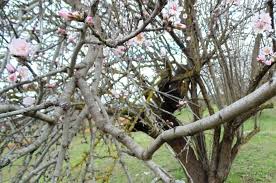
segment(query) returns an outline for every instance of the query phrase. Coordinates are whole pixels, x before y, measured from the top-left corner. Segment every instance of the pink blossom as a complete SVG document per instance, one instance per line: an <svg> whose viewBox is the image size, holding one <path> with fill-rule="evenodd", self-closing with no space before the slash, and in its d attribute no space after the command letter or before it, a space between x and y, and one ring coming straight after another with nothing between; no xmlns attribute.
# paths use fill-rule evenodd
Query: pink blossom
<svg viewBox="0 0 276 183"><path fill-rule="evenodd" d="M118 46L114 51L115 55L117 55L117 56L122 54L126 51L126 47L124 46Z"/></svg>
<svg viewBox="0 0 276 183"><path fill-rule="evenodd" d="M255 15L252 19L253 25L253 29L254 29L256 33L263 33L265 31L271 31L272 28L271 23L271 18L269 14L270 13L264 13L264 12L258 15Z"/></svg>
<svg viewBox="0 0 276 183"><path fill-rule="evenodd" d="M184 8L179 6L179 2L177 1L172 1L168 3L169 13L171 15L179 15L183 9Z"/></svg>
<svg viewBox="0 0 276 183"><path fill-rule="evenodd" d="M15 56L23 57L27 57L29 55L30 51L30 47L29 43L28 43L23 39L19 39L20 38L16 39L12 39L12 40L8 47L9 49L11 54Z"/></svg>
<svg viewBox="0 0 276 183"><path fill-rule="evenodd" d="M27 68L25 67L18 67L17 71L18 70L19 77L20 76L22 81L28 80L29 76L29 72Z"/></svg>
<svg viewBox="0 0 276 183"><path fill-rule="evenodd" d="M58 10L58 15L68 21L72 20L73 19L72 14L72 13L67 10L60 10L59 12Z"/></svg>
<svg viewBox="0 0 276 183"><path fill-rule="evenodd" d="M68 41L71 43L75 43L75 37L71 35L68 37Z"/></svg>
<svg viewBox="0 0 276 183"><path fill-rule="evenodd" d="M11 74L15 72L16 72L16 68L11 64L8 63L6 66L6 68L9 73L10 74Z"/></svg>
<svg viewBox="0 0 276 183"><path fill-rule="evenodd" d="M183 7L180 6L178 1L174 0L170 0L167 5L163 8L162 12L164 19L166 19L170 21L173 21L174 18L178 20L182 10L183 10Z"/></svg>
<svg viewBox="0 0 276 183"><path fill-rule="evenodd" d="M266 65L271 65L272 64L272 60L270 59L271 60L267 60L263 63Z"/></svg>
<svg viewBox="0 0 276 183"><path fill-rule="evenodd" d="M35 98L31 97L26 97L24 98L23 99L23 105L26 106L30 106L34 104L35 102Z"/></svg>
<svg viewBox="0 0 276 183"><path fill-rule="evenodd" d="M272 54L272 49L269 47L264 47L262 50L262 51L264 55L268 55Z"/></svg>
<svg viewBox="0 0 276 183"><path fill-rule="evenodd" d="M265 55L261 55L263 54L259 55L258 54L257 61L258 61L262 63L265 62L266 59Z"/></svg>
<svg viewBox="0 0 276 183"><path fill-rule="evenodd" d="M58 28L57 33L61 35L66 35L66 30L62 28Z"/></svg>
<svg viewBox="0 0 276 183"><path fill-rule="evenodd" d="M87 16L85 22L89 25L93 25L93 18L91 16Z"/></svg>
<svg viewBox="0 0 276 183"><path fill-rule="evenodd" d="M7 78L10 83L15 83L17 79L17 77L16 73L11 73L13 74L9 74L8 78Z"/></svg>
<svg viewBox="0 0 276 183"><path fill-rule="evenodd" d="M270 47L264 47L263 49L262 47L260 54L258 55L257 60L258 61L263 64L267 65L271 65L272 63L273 61L274 63L274 58L276 53L273 53L272 48Z"/></svg>

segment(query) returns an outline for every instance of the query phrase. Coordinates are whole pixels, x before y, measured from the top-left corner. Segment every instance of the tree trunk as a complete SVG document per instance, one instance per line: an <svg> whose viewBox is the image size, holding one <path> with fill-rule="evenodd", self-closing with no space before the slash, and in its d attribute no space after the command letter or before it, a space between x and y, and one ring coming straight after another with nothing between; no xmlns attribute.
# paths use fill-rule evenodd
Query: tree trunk
<svg viewBox="0 0 276 183"><path fill-rule="evenodd" d="M208 180L208 176L207 171L204 170L202 163L196 156L194 153L193 149L190 147L187 148L186 141L184 138L177 138L179 139L175 139L169 142L168 143L175 153L176 155L176 157L180 162L183 168L183 169L187 176L188 180L188 182L195 183L206 183Z"/></svg>

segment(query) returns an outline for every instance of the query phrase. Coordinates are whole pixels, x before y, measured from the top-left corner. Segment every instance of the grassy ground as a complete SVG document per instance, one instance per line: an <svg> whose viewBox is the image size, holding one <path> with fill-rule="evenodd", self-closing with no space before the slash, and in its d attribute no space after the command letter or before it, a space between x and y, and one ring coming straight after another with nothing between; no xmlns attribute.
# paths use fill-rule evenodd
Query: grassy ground
<svg viewBox="0 0 276 183"><path fill-rule="evenodd" d="M261 125L261 132L254 136L249 143L243 146L232 167L231 172L227 181L229 183L252 183L256 182L263 183L275 183L276 181L276 110L274 109L264 111L260 119ZM154 155L153 160L167 170L178 179L185 179L183 171L166 146L164 146ZM154 176L152 172L146 168L144 164L136 159L126 156L124 159L128 168L132 178L135 183L151 182ZM127 182L126 177L119 164L117 163L111 177L111 182L118 183ZM79 148L74 148L75 150L71 151L72 164L79 162L81 158L80 151L89 150L78 142L74 142L75 145L80 146ZM143 146L149 143L152 139L141 133L134 133L133 136L136 141ZM109 170L113 161L107 159L105 160L100 160L96 161L96 167L100 169ZM251 129L253 124L252 119L245 123L245 130ZM192 116L184 112L179 116L187 121ZM107 150L103 145L97 154L104 155Z"/></svg>
<svg viewBox="0 0 276 183"><path fill-rule="evenodd" d="M254 136L249 143L243 146L232 167L227 183L275 183L276 181L276 109L273 109L264 111L260 119L261 123L261 132ZM153 156L153 161L160 165L176 178L186 180L182 169L179 164L175 159L169 149L165 145ZM64 166L69 166L73 174L76 178L80 175L79 171L82 166L81 163L84 160L89 149L89 145L82 142L83 138L75 138L70 148L70 162ZM128 156L124 156L124 160L130 173L133 182L138 183L148 183L152 181L154 177L153 173L144 165L144 163L134 158ZM110 175L110 182L115 183L121 183L128 182L119 162L111 158L96 159L95 166L96 170L100 170L106 172L111 172L110 169L114 167L114 171ZM102 140L98 145L95 154L97 156L103 157L108 156L110 151L112 156L117 156L114 150L114 146L109 150ZM153 140L142 133L133 133L133 139L144 147ZM189 121L191 115L184 111L178 116L184 120ZM12 176L15 167L4 170L4 174L9 177ZM103 182L103 178L107 177L107 173L103 174L98 172L96 174L99 179L97 182ZM253 122L250 120L245 124L245 129L248 130L252 127ZM62 182L77 182L73 179L69 180L65 178ZM41 182L45 182L42 179Z"/></svg>
<svg viewBox="0 0 276 183"><path fill-rule="evenodd" d="M240 152L233 165L228 182L230 183L249 182L260 182L265 183L269 182L274 183L276 182L276 118L275 114L276 114L275 108L270 110L266 110L262 115L261 120L261 131L257 135L253 137L249 143L243 146ZM246 125L248 129L251 124L249 120Z"/></svg>

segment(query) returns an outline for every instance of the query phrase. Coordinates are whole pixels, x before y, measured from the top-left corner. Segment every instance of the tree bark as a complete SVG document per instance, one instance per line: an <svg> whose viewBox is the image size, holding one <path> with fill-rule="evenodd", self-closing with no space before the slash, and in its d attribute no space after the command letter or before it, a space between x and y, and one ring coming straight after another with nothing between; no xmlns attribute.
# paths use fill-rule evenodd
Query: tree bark
<svg viewBox="0 0 276 183"><path fill-rule="evenodd" d="M208 182L208 175L206 171L204 170L202 162L197 158L192 148L190 147L187 148L187 143L185 139L183 138L178 138L168 142L168 143L175 153L176 155L176 157L180 162L187 176L188 180L188 182L193 183L206 183L207 180Z"/></svg>

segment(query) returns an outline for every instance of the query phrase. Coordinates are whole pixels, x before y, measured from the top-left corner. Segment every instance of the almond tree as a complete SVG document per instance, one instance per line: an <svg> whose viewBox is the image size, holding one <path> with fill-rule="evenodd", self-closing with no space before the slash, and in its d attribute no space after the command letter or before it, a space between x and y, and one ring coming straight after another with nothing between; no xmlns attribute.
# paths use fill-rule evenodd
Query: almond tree
<svg viewBox="0 0 276 183"><path fill-rule="evenodd" d="M273 1L221 0L204 1L200 0L124 0L120 1L106 0L81 1L77 0L51 1L44 0L20 1L0 1L1 31L1 45L0 52L1 62L0 75L1 79L0 118L1 131L0 162L0 180L15 182L37 182L41 180L48 182L84 182L109 181L116 163L120 164L129 182L133 181L124 159L126 155L135 157L140 160L163 182L173 182L177 181L165 169L151 160L153 155L166 143L183 169L188 182L201 183L220 183L227 179L231 166L241 147L259 132L258 114L263 110L274 106L266 102L276 94L276 79L273 73L276 54L276 45L274 27L274 17L275 5ZM70 164L70 153L74 148L72 142L81 136L89 143L89 150L77 165L77 169ZM145 149L132 138L131 132L141 131L154 139ZM96 158L114 160L108 171L99 168ZM251 116L256 118L254 127L250 133L244 133L243 125ZM18 163L23 166L13 169L13 177L5 176L8 167ZM100 143L105 144L108 156L96 154ZM177 115L181 111L192 115L191 121L187 121Z"/></svg>

